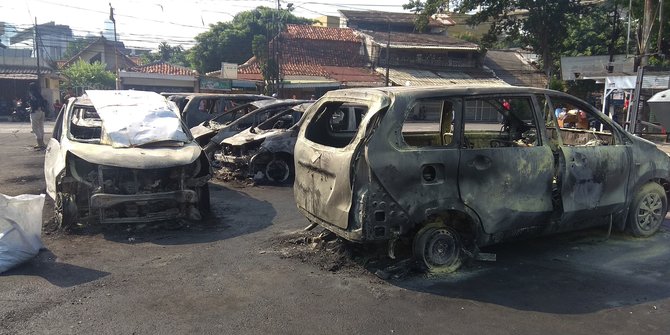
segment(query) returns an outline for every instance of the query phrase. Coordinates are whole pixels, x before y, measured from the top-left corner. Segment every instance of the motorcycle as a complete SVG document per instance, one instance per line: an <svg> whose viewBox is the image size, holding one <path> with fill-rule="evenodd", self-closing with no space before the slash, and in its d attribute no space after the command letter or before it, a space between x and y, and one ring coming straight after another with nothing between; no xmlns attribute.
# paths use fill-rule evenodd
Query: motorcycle
<svg viewBox="0 0 670 335"><path fill-rule="evenodd" d="M26 105L26 104L21 102L17 102L10 116L10 120L13 122L23 122L30 121L30 116L31 108Z"/></svg>

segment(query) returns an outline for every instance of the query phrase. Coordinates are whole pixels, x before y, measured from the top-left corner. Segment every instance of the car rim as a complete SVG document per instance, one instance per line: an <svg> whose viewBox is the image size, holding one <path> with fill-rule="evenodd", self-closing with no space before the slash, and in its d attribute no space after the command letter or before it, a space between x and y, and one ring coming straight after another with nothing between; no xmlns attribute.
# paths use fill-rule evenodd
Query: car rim
<svg viewBox="0 0 670 335"><path fill-rule="evenodd" d="M663 207L662 198L658 195L653 193L649 193L644 197L640 203L637 213L637 217L638 225L642 230L647 231L653 230L663 219L662 211Z"/></svg>
<svg viewBox="0 0 670 335"><path fill-rule="evenodd" d="M266 169L266 176L268 180L275 182L283 182L287 180L289 176L290 172L288 164L283 160L272 160L267 164Z"/></svg>
<svg viewBox="0 0 670 335"><path fill-rule="evenodd" d="M458 258L459 250L457 246L457 242L451 233L444 229L438 229L432 233L424 251L426 260L429 263L434 266L448 266L453 264Z"/></svg>

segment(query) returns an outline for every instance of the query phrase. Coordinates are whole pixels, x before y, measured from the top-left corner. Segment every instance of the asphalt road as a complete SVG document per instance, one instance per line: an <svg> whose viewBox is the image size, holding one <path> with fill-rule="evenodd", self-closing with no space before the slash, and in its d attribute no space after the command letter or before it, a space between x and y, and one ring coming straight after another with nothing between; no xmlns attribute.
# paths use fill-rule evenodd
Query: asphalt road
<svg viewBox="0 0 670 335"><path fill-rule="evenodd" d="M429 277L413 274L399 279L381 280L368 269L337 255L339 250L312 249L298 231L308 223L296 210L291 187L254 186L213 182L211 186L215 218L206 223L180 226L131 226L95 227L67 234L48 229L53 207L49 200L45 208L45 248L34 260L0 275L0 334L354 334L636 334L640 333L665 334L670 333L670 223L666 221L660 233L649 239L635 239L618 233L605 240L605 228L496 246L487 250L498 255L495 262L473 262L454 275ZM28 129L0 122L0 193L11 195L45 192L42 170L43 152L30 149L34 141Z"/></svg>

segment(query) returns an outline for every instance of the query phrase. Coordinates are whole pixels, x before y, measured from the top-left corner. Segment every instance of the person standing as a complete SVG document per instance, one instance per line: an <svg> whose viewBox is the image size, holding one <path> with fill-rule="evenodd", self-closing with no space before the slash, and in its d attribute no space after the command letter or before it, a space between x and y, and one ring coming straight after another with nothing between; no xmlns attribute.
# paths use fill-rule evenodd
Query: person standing
<svg viewBox="0 0 670 335"><path fill-rule="evenodd" d="M31 108L30 119L32 130L36 137L37 144L34 148L44 149L46 147L44 141L44 125L46 105L46 100L42 96L35 82L31 82L28 89L29 105Z"/></svg>

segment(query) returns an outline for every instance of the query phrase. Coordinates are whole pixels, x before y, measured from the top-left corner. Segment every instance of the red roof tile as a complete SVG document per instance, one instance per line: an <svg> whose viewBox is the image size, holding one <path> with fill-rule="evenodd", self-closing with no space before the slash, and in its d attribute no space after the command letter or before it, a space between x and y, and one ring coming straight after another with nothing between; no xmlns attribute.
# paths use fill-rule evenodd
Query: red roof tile
<svg viewBox="0 0 670 335"><path fill-rule="evenodd" d="M281 60L281 71L284 76L308 76L329 78L342 82L378 83L383 82L383 78L375 72L367 68L367 59L359 53L363 41L350 28L330 28L300 25L287 25L287 31L282 33L280 40ZM257 58L253 57L238 67L238 79L244 79L263 80Z"/></svg>
<svg viewBox="0 0 670 335"><path fill-rule="evenodd" d="M310 40L332 41L353 42L359 42L360 40L350 28L336 28L320 27L308 25L304 25L288 24L286 32L281 34L285 36L290 36L291 39Z"/></svg>
<svg viewBox="0 0 670 335"><path fill-rule="evenodd" d="M127 70L129 72L153 73L158 74L174 75L178 75L191 76L197 74L196 71L185 67L172 64L168 63L164 61L158 61L148 64L134 67Z"/></svg>

